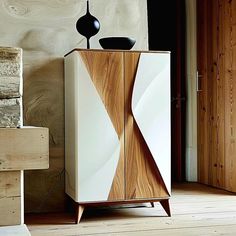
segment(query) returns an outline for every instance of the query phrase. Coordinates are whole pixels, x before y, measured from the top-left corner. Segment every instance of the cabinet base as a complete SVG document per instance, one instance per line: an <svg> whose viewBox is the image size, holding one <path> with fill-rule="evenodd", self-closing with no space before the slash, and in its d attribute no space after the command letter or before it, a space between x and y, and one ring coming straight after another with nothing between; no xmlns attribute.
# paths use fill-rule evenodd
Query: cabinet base
<svg viewBox="0 0 236 236"><path fill-rule="evenodd" d="M169 199L161 199L157 200L133 200L127 201L109 202L105 202L97 203L99 202L93 203L77 203L76 206L76 217L75 222L78 224L80 221L85 208L85 207L90 206L108 206L115 205L128 204L143 203L150 202L152 207L154 207L154 202L160 202L161 205L169 217L171 216L170 206L169 203Z"/></svg>

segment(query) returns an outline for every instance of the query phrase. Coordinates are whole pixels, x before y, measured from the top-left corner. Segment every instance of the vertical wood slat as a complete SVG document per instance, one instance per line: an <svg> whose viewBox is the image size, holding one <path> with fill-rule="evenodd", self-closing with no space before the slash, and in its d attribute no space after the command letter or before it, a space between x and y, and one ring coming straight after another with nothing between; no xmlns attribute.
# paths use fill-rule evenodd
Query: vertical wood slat
<svg viewBox="0 0 236 236"><path fill-rule="evenodd" d="M212 126L211 137L211 144L210 162L209 183L214 186L217 186L217 163L218 155L217 134L218 130L217 123L217 80L218 58L218 24L218 0L216 0L211 2L212 6L208 9L211 10L212 8L212 14L210 14L211 19L212 35L213 36L209 36L208 40L210 40L208 45L212 45L211 47L210 56L212 56L212 58L210 64L212 68L211 69L210 75L211 81L211 97L210 101L211 117Z"/></svg>
<svg viewBox="0 0 236 236"><path fill-rule="evenodd" d="M22 199L21 193L22 191L22 186L23 186L21 182L23 181L21 171L13 171L9 172L0 172L0 226L9 225L13 225L22 224L23 222L22 216L23 206L21 203Z"/></svg>
<svg viewBox="0 0 236 236"><path fill-rule="evenodd" d="M212 11L212 0L209 0L207 5L207 33L207 65L208 63L207 72L208 76L207 80L208 94L208 101L207 99L209 113L208 120L208 138L209 147L208 166L209 170L208 175L208 184L212 184L212 172L214 164L212 162L213 148L212 150L213 144L213 136L214 122L213 124L214 119L212 105L213 98L212 91L213 91L212 84L214 83L213 74L212 76L213 70L213 54L212 41L213 29L213 25L212 20L213 22ZM205 145L208 145L206 142Z"/></svg>
<svg viewBox="0 0 236 236"><path fill-rule="evenodd" d="M224 38L225 32L224 23L225 19L224 14L225 4L226 0L218 0L218 28L217 32L218 36L218 55L217 78L217 131L218 129L217 136L217 151L218 149L217 158L217 181L216 186L223 188L225 187L225 177L224 179L225 168L224 163L225 165L224 157L225 159L225 102L225 93L224 89L225 85L225 70L224 72L225 66L225 36Z"/></svg>
<svg viewBox="0 0 236 236"><path fill-rule="evenodd" d="M217 91L217 67L218 63L217 58L218 54L217 50L218 50L217 32L218 26L217 18L218 0L215 1L211 0L206 1L204 0L198 0L198 68L199 74L204 77L199 78L200 92L198 92L198 173L200 183L209 184L216 186L217 166L217 157L218 153L217 142Z"/></svg>
<svg viewBox="0 0 236 236"><path fill-rule="evenodd" d="M223 78L220 73L220 68L222 61L219 55L223 41L223 39L219 37L222 22L220 18L221 14L220 4L219 0L212 0L206 1L198 0L198 7L198 69L203 78L200 78L202 91L198 93L198 158L198 165L199 181L203 183L212 185L218 187L223 186L224 181L222 177L222 163L224 159L224 145L221 140L224 139L224 99Z"/></svg>
<svg viewBox="0 0 236 236"><path fill-rule="evenodd" d="M202 69L207 63L207 82L203 80L202 86L203 90L198 96L198 135L199 167L198 171L199 175L199 181L217 187L236 192L236 161L235 157L236 149L236 114L235 116L236 108L236 79L236 16L236 0L229 1L221 0L207 0L209 1L198 0L198 15L200 23L203 16L203 23L198 25L200 29L198 33L203 33L203 36L199 35L200 48L198 44L198 66ZM203 106L206 105L206 116L208 116L208 123L206 123ZM208 134L208 140L206 137L206 129ZM202 73L204 78L205 74L203 69ZM204 10L205 6L208 10ZM205 31L207 27L207 34ZM204 50L207 52L200 52Z"/></svg>
<svg viewBox="0 0 236 236"><path fill-rule="evenodd" d="M48 128L40 127L23 127L19 129L13 128L0 128L0 171L22 170L33 169L47 169L49 166L49 132Z"/></svg>
<svg viewBox="0 0 236 236"><path fill-rule="evenodd" d="M225 174L225 187L227 190L236 192L236 161L235 157L236 149L236 114L235 116L236 108L236 72L236 65L235 67L236 59L236 15L236 1L232 0L225 3L225 20L224 24L225 34L225 67L224 74L226 82L225 85L225 106L226 104L225 113Z"/></svg>

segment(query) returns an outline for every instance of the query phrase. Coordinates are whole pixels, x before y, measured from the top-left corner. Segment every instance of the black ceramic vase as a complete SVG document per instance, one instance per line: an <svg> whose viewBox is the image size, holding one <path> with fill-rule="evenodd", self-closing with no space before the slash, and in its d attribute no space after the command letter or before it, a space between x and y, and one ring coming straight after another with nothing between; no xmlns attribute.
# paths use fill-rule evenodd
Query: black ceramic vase
<svg viewBox="0 0 236 236"><path fill-rule="evenodd" d="M85 15L78 19L77 23L76 24L76 28L78 32L82 35L86 37L87 41L87 49L91 48L90 47L90 43L89 41L91 37L97 34L100 29L100 24L97 18L90 14L89 9L89 1L87 0L87 11Z"/></svg>

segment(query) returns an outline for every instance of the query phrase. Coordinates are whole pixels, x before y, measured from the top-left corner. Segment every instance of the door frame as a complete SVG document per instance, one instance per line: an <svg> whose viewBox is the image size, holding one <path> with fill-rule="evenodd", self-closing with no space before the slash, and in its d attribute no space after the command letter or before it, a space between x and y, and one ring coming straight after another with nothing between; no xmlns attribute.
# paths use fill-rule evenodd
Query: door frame
<svg viewBox="0 0 236 236"><path fill-rule="evenodd" d="M197 149L197 4L196 0L186 0L186 85L187 89L186 116L186 180L192 182L197 182L198 178L197 174L198 170Z"/></svg>

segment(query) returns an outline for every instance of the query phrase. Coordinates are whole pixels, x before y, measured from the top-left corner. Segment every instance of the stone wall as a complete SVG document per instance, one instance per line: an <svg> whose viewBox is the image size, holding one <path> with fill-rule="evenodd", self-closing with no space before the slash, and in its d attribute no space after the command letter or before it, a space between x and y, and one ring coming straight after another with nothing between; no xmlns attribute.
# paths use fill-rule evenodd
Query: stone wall
<svg viewBox="0 0 236 236"><path fill-rule="evenodd" d="M76 31L75 24L78 18L85 14L86 6L86 0L42 0L38 1L30 0L0 0L0 46L8 46L21 47L23 50L23 57L24 69L23 73L24 83L24 94L23 98L24 112L24 125L29 125L49 127L50 131L50 166L49 170L37 171L29 171L25 173L25 207L28 212L58 211L63 210L65 206L64 183L64 100L63 55L76 47L86 48L86 39ZM98 18L101 24L101 28L98 34L91 39L91 48L100 48L98 39L105 36L130 36L136 39L137 41L133 49L148 49L147 26L147 5L146 0L90 0L90 9L91 13Z"/></svg>
<svg viewBox="0 0 236 236"><path fill-rule="evenodd" d="M14 128L22 126L22 51L20 48L0 47L0 127L9 127Z"/></svg>

